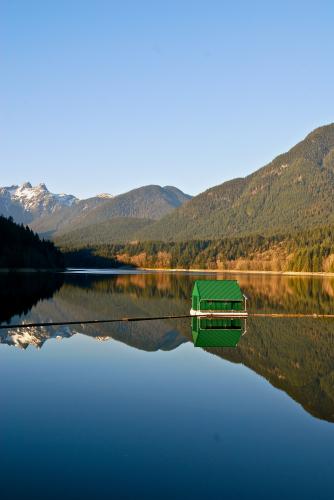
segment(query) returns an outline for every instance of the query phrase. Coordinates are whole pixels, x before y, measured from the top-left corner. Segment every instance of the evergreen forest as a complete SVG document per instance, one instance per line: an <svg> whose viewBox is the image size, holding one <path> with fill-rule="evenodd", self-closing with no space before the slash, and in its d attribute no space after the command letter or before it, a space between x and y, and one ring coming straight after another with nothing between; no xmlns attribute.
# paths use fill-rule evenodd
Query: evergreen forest
<svg viewBox="0 0 334 500"><path fill-rule="evenodd" d="M0 216L0 268L12 269L15 268L52 269L64 267L64 261L62 253L56 247L53 242L49 241L43 240L28 227L14 223L13 219Z"/></svg>

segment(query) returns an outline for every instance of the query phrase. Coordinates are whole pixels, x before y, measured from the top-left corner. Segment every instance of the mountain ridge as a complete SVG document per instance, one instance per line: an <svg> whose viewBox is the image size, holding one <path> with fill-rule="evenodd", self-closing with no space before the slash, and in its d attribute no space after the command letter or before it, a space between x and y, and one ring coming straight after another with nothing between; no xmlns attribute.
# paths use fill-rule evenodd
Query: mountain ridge
<svg viewBox="0 0 334 500"><path fill-rule="evenodd" d="M190 199L190 195L184 193L174 186L163 186L153 185L143 186L115 196L106 193L102 193L90 198L81 200L72 195L51 193L43 183L33 187L28 181L20 186L16 185L0 187L0 214L12 218L18 223L28 224L34 230L46 237L50 237L58 232L65 233L81 227L85 227L91 224L95 225L119 217L150 220L157 220ZM142 228L141 220L137 228Z"/></svg>
<svg viewBox="0 0 334 500"><path fill-rule="evenodd" d="M334 224L334 212L332 208L334 193L334 122L314 130L288 151L279 155L270 162L244 178L236 178L213 187L194 197L186 194L172 186L147 185L110 198L95 197L84 200L61 199L63 205L54 209L51 201L49 212L38 216L28 222L33 229L43 235L60 241L64 236L69 242L73 233L72 247L83 239L89 245L89 235L94 235L94 242L99 242L98 228L103 231L107 228L111 243L124 238L123 242L136 241L180 241L218 239L255 234L270 235L304 230ZM13 208L19 218L22 207L14 195ZM126 224L132 218L130 226L123 234L120 230L121 217ZM13 187L5 188L7 199ZM112 230L117 227L118 235L115 239ZM101 240L105 241L105 234L101 232ZM43 185L39 185L38 190L43 191ZM0 189L0 214L2 200Z"/></svg>

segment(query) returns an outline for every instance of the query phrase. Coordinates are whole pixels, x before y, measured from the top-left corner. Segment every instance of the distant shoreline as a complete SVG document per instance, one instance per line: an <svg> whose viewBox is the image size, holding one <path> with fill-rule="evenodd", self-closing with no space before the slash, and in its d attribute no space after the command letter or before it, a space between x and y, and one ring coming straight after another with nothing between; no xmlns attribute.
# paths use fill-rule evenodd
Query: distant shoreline
<svg viewBox="0 0 334 500"><path fill-rule="evenodd" d="M330 277L334 277L334 272L313 272L279 271L271 271L249 270L225 270L211 269L213 270L192 268L188 269L172 268L136 268L144 271L175 272L193 272L223 274L228 274L226 273L237 274L252 274L269 275L292 276L311 276Z"/></svg>

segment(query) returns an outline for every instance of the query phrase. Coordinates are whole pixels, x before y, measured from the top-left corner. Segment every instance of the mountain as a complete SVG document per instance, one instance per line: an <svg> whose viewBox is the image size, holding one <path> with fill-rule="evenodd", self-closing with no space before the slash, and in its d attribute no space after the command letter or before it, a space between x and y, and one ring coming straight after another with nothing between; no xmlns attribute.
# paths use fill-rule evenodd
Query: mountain
<svg viewBox="0 0 334 500"><path fill-rule="evenodd" d="M334 194L334 123L316 129L286 153L280 155L271 162L245 178L237 178L210 189L193 198L174 187L145 186L111 198L97 197L81 200L63 195L51 195L43 185L33 188L27 184L21 187L3 188L0 194L0 212L11 215L10 210L15 211L16 218L22 217L21 210L24 215L31 218L28 222L33 229L46 236L54 238L62 245L78 246L121 241L183 241L208 239L216 240L228 237L236 237L254 234L270 235L291 233L334 224L333 198Z"/></svg>
<svg viewBox="0 0 334 500"><path fill-rule="evenodd" d="M35 219L47 214L53 213L63 207L70 207L78 201L75 196L63 194L54 194L48 191L46 185L42 183L34 187L28 182L19 186L15 185L7 187L0 187L0 213L5 216L12 216L16 222L30 223Z"/></svg>
<svg viewBox="0 0 334 500"><path fill-rule="evenodd" d="M104 193L87 199L80 200L72 195L51 193L43 183L34 187L27 182L19 186L15 185L7 187L0 187L0 215L13 218L15 222L27 224L34 230L46 237L50 237L56 234L62 234L76 229L98 224L116 218L124 217L124 222L132 227L131 231L135 230L135 220L129 221L129 218L138 220L137 228L138 230L147 225L149 220L157 220L189 200L191 196L184 193L175 187L171 186L160 187L155 185L151 185L138 188L117 196ZM116 226L121 226L116 221ZM125 236L129 235L128 229ZM112 221L110 227L114 226Z"/></svg>
<svg viewBox="0 0 334 500"><path fill-rule="evenodd" d="M150 185L135 189L123 194L111 198L92 198L87 200L83 200L70 207L65 207L55 213L37 220L32 223L31 227L40 233L45 233L54 237L71 231L76 230L111 220L118 217L141 219L150 219L157 220L169 213L187 201L191 199L191 196L184 193L175 187L169 186L162 187L155 185ZM138 223L138 230L142 229L142 223ZM128 222L124 219L124 223Z"/></svg>
<svg viewBox="0 0 334 500"><path fill-rule="evenodd" d="M234 179L207 190L153 224L142 230L140 236L141 241L150 240L179 240L218 238L256 233L273 233L283 231L310 228L321 225L334 223L333 199L334 195L334 123L315 130L289 151L277 157L270 163L247 177Z"/></svg>

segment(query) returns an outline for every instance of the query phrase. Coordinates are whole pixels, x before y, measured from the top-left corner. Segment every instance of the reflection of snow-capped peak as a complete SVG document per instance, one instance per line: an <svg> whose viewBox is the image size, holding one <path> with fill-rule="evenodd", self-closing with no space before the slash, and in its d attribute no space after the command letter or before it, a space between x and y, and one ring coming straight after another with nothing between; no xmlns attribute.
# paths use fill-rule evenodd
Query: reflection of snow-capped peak
<svg viewBox="0 0 334 500"><path fill-rule="evenodd" d="M4 336L0 336L0 343L2 343L24 349L31 345L37 348L41 348L46 340L53 338L59 339L71 337L74 333L68 326L62 326L56 329L43 327L37 327L17 328L4 330Z"/></svg>
<svg viewBox="0 0 334 500"><path fill-rule="evenodd" d="M10 329L7 334L3 341L5 343L20 348L24 349L31 345L37 348L41 348L45 341L49 336L47 330L44 328L36 328L31 327L27 328Z"/></svg>
<svg viewBox="0 0 334 500"><path fill-rule="evenodd" d="M103 342L104 342L108 341L112 339L112 337L108 336L97 336L95 337L94 337L96 341Z"/></svg>

